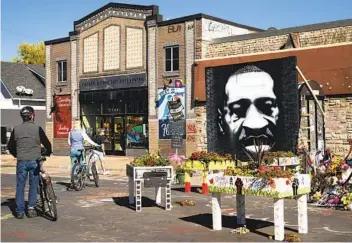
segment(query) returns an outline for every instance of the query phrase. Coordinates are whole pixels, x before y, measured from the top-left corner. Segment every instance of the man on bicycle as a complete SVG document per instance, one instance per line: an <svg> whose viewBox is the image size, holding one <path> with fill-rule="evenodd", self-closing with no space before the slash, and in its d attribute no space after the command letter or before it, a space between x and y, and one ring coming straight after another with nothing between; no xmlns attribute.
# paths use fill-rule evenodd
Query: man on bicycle
<svg viewBox="0 0 352 243"><path fill-rule="evenodd" d="M31 218L38 216L34 208L37 200L37 189L39 181L39 172L37 160L41 155L41 143L45 147L46 151L45 155L51 156L52 150L51 144L42 128L34 123L35 113L33 107L27 106L20 109L20 114L23 120L22 124L15 127L12 132L8 145L8 149L13 156L17 158L16 175L16 218L21 220L24 216L25 207L24 196L24 191L28 175L29 173L29 183L28 206L28 217Z"/></svg>
<svg viewBox="0 0 352 243"><path fill-rule="evenodd" d="M75 161L80 161L81 164L85 163L84 162L84 141L85 141L94 146L99 146L98 144L91 140L84 130L82 130L79 124L80 123L75 123L72 130L70 132L68 138L68 143L70 146L71 167L72 169Z"/></svg>

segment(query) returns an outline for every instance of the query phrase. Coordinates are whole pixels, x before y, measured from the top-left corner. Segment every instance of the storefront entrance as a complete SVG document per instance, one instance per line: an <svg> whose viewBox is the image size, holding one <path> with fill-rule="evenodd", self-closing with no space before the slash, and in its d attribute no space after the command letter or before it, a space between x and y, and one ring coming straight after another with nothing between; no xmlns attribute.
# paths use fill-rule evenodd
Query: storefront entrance
<svg viewBox="0 0 352 243"><path fill-rule="evenodd" d="M147 93L146 89L125 90L90 92L80 93L81 115L82 127L86 129L88 135L93 138L101 127L105 132L105 150L108 155L121 155L136 156L147 151L148 147L148 136Z"/></svg>

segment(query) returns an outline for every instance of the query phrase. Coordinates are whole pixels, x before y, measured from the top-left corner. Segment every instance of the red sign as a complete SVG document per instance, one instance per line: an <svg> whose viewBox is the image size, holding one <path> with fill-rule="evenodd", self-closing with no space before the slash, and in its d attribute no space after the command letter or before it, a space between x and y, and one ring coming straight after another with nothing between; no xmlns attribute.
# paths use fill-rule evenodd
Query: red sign
<svg viewBox="0 0 352 243"><path fill-rule="evenodd" d="M54 114L53 112L54 128L54 137L57 138L68 138L68 135L71 129L71 96L69 95L65 95L63 96L56 96L54 99L54 105L56 108Z"/></svg>

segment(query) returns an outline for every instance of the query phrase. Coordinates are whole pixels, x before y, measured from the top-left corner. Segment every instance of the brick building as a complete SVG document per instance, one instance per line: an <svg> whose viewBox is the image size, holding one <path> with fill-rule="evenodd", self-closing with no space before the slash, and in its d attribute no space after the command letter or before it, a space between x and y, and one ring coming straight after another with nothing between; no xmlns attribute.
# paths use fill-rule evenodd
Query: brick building
<svg viewBox="0 0 352 243"><path fill-rule="evenodd" d="M347 150L346 140L347 136L352 136L351 107L351 64L352 20L348 20L277 30L264 30L235 23L204 14L198 14L164 21L157 6L148 6L110 3L74 23L74 29L68 37L46 41L46 90L47 114L46 131L53 142L56 153L68 154L67 136L72 122L80 122L90 135L94 135L99 127L106 130L106 149L108 154L135 155L159 151L166 155L173 152L189 155L196 150L207 150L206 120L205 71L206 67L291 56L297 56L297 62L307 79L320 90L319 102L325 109L325 125L318 110L310 96L302 103L306 110L301 119L301 126L306 128L314 125L319 134L309 129L300 131L300 141L315 149L322 140L326 139L326 145L339 153L343 153Z"/></svg>
<svg viewBox="0 0 352 243"><path fill-rule="evenodd" d="M207 67L214 67L226 65L246 63L262 61L293 56L297 58L297 65L307 80L315 84L319 102L326 113L324 121L315 103L312 99L301 100L299 143L304 144L312 150L327 148L342 156L346 155L349 147L346 139L352 136L352 19L347 20L283 29L217 39L208 43L205 57L196 61L195 68L194 99L197 104L195 110L197 118L197 140L198 150L207 150L206 113L206 107L204 103L206 99L206 82L205 71ZM303 82L302 77L298 74L298 81ZM317 130L320 130L320 135Z"/></svg>
<svg viewBox="0 0 352 243"><path fill-rule="evenodd" d="M80 122L90 135L94 135L99 127L106 130L106 149L108 154L135 155L144 154L148 149L155 152L159 149L166 154L173 151L170 147L171 140L167 130L171 119L168 110L168 102L160 102L162 107L155 106L165 93L172 99L176 96L182 96L181 126L188 127L195 133L195 116L192 104L192 65L196 59L205 57L206 44L215 38L252 33L262 30L202 14L198 14L165 21L159 13L158 6L148 6L110 3L74 23L74 31L70 32L68 37L46 41L46 66L47 84L46 89L47 113L46 130L54 145L54 150L59 154L68 154L67 138L72 122ZM185 143L180 153L190 153L196 149L196 139L187 140L183 134Z"/></svg>

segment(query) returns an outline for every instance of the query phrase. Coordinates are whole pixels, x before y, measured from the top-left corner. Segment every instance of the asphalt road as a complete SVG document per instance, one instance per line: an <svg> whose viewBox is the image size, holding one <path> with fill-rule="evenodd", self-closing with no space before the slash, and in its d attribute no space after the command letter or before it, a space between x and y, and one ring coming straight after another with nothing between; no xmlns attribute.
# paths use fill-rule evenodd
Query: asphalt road
<svg viewBox="0 0 352 243"><path fill-rule="evenodd" d="M148 188L143 190L143 207L142 212L136 212L128 204L127 177L121 177L102 181L99 188L94 187L92 183L82 191L67 191L64 183L68 182L67 178L54 177L54 189L60 200L58 206L59 217L58 221L54 222L42 217L18 219L14 218L11 211L14 207L15 187L15 175L2 174L1 211L1 241L54 241L58 242L91 241L157 241L162 242L185 241L225 241L230 242L247 241L272 241L267 237L274 234L273 219L273 208L272 199L250 196L246 197L246 205L247 227L252 231L245 235L237 235L229 233L236 227L236 218L235 199L233 195L223 195L222 199L223 217L223 231L212 231L211 196L203 196L197 192L186 194L176 188L172 189L172 211L167 211L153 203L154 190ZM303 241L330 242L346 242L352 240L352 212L309 206L309 233L300 236ZM294 200L285 200L285 215L286 233L297 233L297 207ZM174 202L188 198L197 202L195 207L180 206Z"/></svg>

